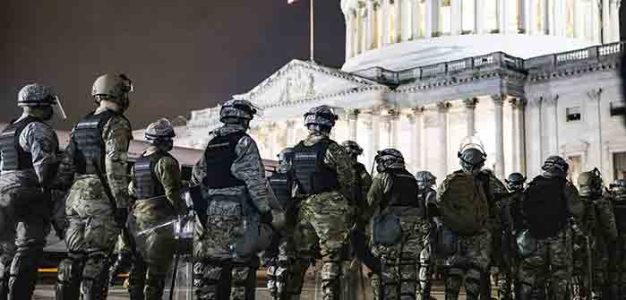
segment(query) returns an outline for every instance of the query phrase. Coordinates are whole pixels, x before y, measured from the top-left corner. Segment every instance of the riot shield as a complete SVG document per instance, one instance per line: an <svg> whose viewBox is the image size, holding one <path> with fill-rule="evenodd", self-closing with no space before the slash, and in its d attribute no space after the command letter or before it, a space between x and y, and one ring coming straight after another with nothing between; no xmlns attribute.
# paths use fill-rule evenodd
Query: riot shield
<svg viewBox="0 0 626 300"><path fill-rule="evenodd" d="M173 263L173 266L167 276L164 292L163 299L182 300L190 300L194 299L193 286L193 260L192 253L193 231L195 218L193 218L187 222L183 223L183 227L181 228L181 224L177 222L173 224L173 228L176 233L177 244L176 255L174 259L179 261ZM172 280L174 280L174 284L172 286Z"/></svg>

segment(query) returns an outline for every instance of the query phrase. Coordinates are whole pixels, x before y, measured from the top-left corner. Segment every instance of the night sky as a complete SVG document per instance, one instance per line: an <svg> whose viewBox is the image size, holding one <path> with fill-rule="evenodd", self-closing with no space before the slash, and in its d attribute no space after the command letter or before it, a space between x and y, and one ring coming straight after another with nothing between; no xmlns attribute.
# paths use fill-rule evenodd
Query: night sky
<svg viewBox="0 0 626 300"><path fill-rule="evenodd" d="M107 72L124 72L134 81L135 91L131 96L131 106L127 114L136 130L159 117L174 117L188 114L190 110L204 108L229 99L232 94L246 92L293 58L308 59L308 0L300 0L297 4L287 5L287 0L67 0L60 1L40 0L3 0L0 14L0 122L6 122L20 114L15 104L17 92L24 84L37 81L52 86L61 97L69 116L66 122L55 122L56 127L67 129L94 107L90 92L92 83L99 74ZM316 59L325 65L339 66L343 63L345 27L338 0L317 0L316 5Z"/></svg>

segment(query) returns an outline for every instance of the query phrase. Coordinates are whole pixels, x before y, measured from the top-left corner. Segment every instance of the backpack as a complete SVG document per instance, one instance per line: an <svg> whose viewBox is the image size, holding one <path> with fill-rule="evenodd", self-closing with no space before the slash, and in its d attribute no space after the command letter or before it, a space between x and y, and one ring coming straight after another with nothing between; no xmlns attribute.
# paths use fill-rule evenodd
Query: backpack
<svg viewBox="0 0 626 300"><path fill-rule="evenodd" d="M477 233L486 227L489 215L489 204L484 184L479 180L477 176L463 172L456 172L446 177L442 184L438 204L439 209L443 223L454 232L460 235L472 235Z"/></svg>
<svg viewBox="0 0 626 300"><path fill-rule="evenodd" d="M524 199L522 203L522 211L529 231L532 236L537 239L543 239L554 236L566 226L569 214L566 205L563 190L566 182L566 178L537 176L529 185L524 194Z"/></svg>

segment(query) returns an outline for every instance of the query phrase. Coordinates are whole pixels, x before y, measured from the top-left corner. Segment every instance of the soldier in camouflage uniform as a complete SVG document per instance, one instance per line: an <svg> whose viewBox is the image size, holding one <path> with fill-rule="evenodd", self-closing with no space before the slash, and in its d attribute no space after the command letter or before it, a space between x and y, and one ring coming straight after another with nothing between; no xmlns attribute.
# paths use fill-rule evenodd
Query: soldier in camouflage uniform
<svg viewBox="0 0 626 300"><path fill-rule="evenodd" d="M535 178L526 189L521 211L523 218L524 233L518 237L518 244L530 245L528 253L520 253L522 256L518 271L519 293L520 299L569 299L572 262L571 245L571 230L567 223L571 221L579 223L582 217L584 206L580 200L576 187L566 179L569 166L565 160L558 156L550 156L542 167L543 173ZM549 294L547 296L545 290L548 284L550 288Z"/></svg>
<svg viewBox="0 0 626 300"><path fill-rule="evenodd" d="M371 270L376 270L377 268L375 259L369 250L365 227L369 220L363 218L368 210L367 194L372 183L372 179L365 166L356 159L363 153L363 149L354 141L348 140L341 144L350 157L352 162L354 175L356 182L354 194L354 202L356 222L351 232L350 239L350 243L347 247L346 256L343 266L342 289L343 287L342 299L346 300L351 299L358 299L360 290L362 291L360 276L362 276L362 267L361 263L365 264ZM378 276L373 273L372 276Z"/></svg>
<svg viewBox="0 0 626 300"><path fill-rule="evenodd" d="M310 252L319 244L322 262L322 296L323 300L339 299L341 288L340 280L341 274L342 250L345 246L351 228L354 209L351 203L356 188L352 164L348 155L342 147L328 137L337 119L336 115L330 107L324 105L310 109L304 116L304 122L309 131L308 137L297 144L294 148L294 171L299 184L296 196L301 201L298 216L298 224L300 228L296 235L296 242L302 250Z"/></svg>
<svg viewBox="0 0 626 300"><path fill-rule="evenodd" d="M432 252L431 238L435 227L435 223L434 219L437 215L436 206L436 190L434 189L436 182L436 178L430 171L418 171L415 176L417 181L418 189L418 201L426 207L426 214L427 220L430 224L430 231L423 236L423 248L420 254L419 271L419 280L421 288L421 299L427 300L431 299L431 288L433 272L435 264Z"/></svg>
<svg viewBox="0 0 626 300"><path fill-rule="evenodd" d="M19 118L11 122L0 134L0 299L30 299L37 279L37 264L43 253L51 212L50 193L58 164L58 142L56 134L47 123L53 116L53 107L58 101L50 88L39 84L30 84L23 87L18 94L18 105L24 111Z"/></svg>
<svg viewBox="0 0 626 300"><path fill-rule="evenodd" d="M520 173L515 172L510 174L505 181L511 196L506 198L499 202L500 217L502 232L501 254L499 258L499 262L498 271L496 280L498 289L498 298L504 300L513 299L513 286L518 262L517 255L517 247L515 242L516 220L519 222L521 217L519 211L523 195L524 187L527 178Z"/></svg>
<svg viewBox="0 0 626 300"><path fill-rule="evenodd" d="M129 187L129 193L136 199L132 211L137 230L142 231L171 220L179 219L186 214L186 205L180 194L181 187L180 170L178 161L168 153L173 146L174 129L168 119L161 119L147 126L145 137L151 144L137 160L132 169L132 181ZM174 233L174 226L168 226L150 231L143 236L137 237L137 249L138 253L129 276L129 291L131 299L137 299L156 300L161 299L166 277L176 250L176 241Z"/></svg>
<svg viewBox="0 0 626 300"><path fill-rule="evenodd" d="M300 289L290 282L295 277L297 281L300 269L299 264L296 260L292 234L295 226L295 215L297 209L292 196L296 184L293 172L292 165L293 157L294 153L292 148L285 148L278 154L278 165L277 169L268 179L269 184L277 200L281 207L286 213L286 226L279 232L273 233L271 246L263 253L263 261L266 268L267 287L273 299L290 299L300 294Z"/></svg>
<svg viewBox="0 0 626 300"><path fill-rule="evenodd" d="M430 232L430 224L426 217L426 203L418 201L418 185L415 177L406 170L402 154L397 149L386 149L379 152L375 159L378 173L375 178L368 194L368 200L370 208L376 211L374 218L374 237L373 241L374 253L381 257L382 265L380 295L380 299L415 299L418 294L421 299L422 288L418 280L419 266L419 258L424 246L424 238ZM390 214L399 221L399 235L393 243L391 237L383 237L383 242L379 241L378 234L392 234L385 231L378 220Z"/></svg>
<svg viewBox="0 0 626 300"><path fill-rule="evenodd" d="M97 78L93 85L92 93L98 106L95 110L80 120L71 133L70 141L60 166L59 177L62 183L71 187L66 200L66 214L69 225L65 240L69 251L68 256L59 265L56 299L77 299L80 293L84 299L100 299L106 290L108 271L108 260L120 230L125 225L129 208L128 184L129 180L127 164L129 143L133 137L130 122L123 115L129 104L128 93L132 91L132 84L129 78L122 74L118 75L106 74Z"/></svg>
<svg viewBox="0 0 626 300"><path fill-rule="evenodd" d="M582 200L585 205L585 210L583 222L583 231L588 235L584 236L574 236L574 249L580 249L574 253L574 274L576 281L573 291L586 291L577 296L590 296L595 299L608 299L610 295L610 289L608 278L609 245L617 238L617 231L612 204L608 196L604 194L604 188L602 179L598 170L581 173L578 178L579 192ZM589 241L589 248L586 247ZM591 262L591 269L588 263ZM591 282L591 287L587 286Z"/></svg>
<svg viewBox="0 0 626 300"><path fill-rule="evenodd" d="M193 246L194 264L194 285L196 297L200 299L253 299L256 280L254 263L258 264L257 247L260 237L253 235L259 232L261 223L271 223L273 219L280 219L281 212L270 209L270 192L266 182L264 167L256 143L246 132L253 117L257 111L251 103L245 100L230 100L223 104L220 111L220 120L224 125L210 133L211 137L203 156L193 168L192 184L201 186L202 199L194 201L194 208L198 215L194 230Z"/></svg>
<svg viewBox="0 0 626 300"><path fill-rule="evenodd" d="M613 202L614 212L618 233L617 238L610 248L609 271L609 280L611 287L611 299L621 299L626 298L626 179L619 179L610 185L610 190Z"/></svg>
<svg viewBox="0 0 626 300"><path fill-rule="evenodd" d="M481 281L489 272L493 250L492 240L499 241L498 237L494 237L494 233L499 233L499 214L497 208L497 202L507 194L506 186L490 171L482 169L486 159L486 154L480 144L470 142L463 145L458 154L460 160L461 170L455 172L447 177L439 188L437 195L438 209L442 215L443 226L452 227L447 223L451 221L443 217L447 213L442 205L448 187L448 183L458 176L472 176L475 183L479 184L484 194L487 207L486 221L477 232L469 234L458 233L456 251L447 257L445 263L446 267L445 286L446 299L457 299L461 286L465 280L465 288L467 295L467 299L478 299L481 289ZM465 201L475 202L475 199L466 199Z"/></svg>

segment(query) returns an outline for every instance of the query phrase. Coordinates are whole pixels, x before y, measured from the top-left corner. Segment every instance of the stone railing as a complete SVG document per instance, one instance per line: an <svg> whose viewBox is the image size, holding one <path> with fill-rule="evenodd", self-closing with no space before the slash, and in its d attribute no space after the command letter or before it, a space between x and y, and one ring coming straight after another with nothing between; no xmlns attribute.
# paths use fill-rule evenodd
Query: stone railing
<svg viewBox="0 0 626 300"><path fill-rule="evenodd" d="M424 66L395 72L378 67L370 68L354 72L354 74L370 79L389 84L399 84L409 81L422 80L434 77L443 76L458 73L467 70L472 70L494 66L505 66L509 68L522 70L524 67L524 63L523 59L511 56L501 52L496 53L447 62Z"/></svg>
<svg viewBox="0 0 626 300"><path fill-rule="evenodd" d="M394 85L412 81L417 81L454 74L468 70L474 70L491 67L499 67L526 72L529 71L545 70L546 71L557 69L562 66L567 66L583 62L593 63L622 53L625 49L626 43L622 42L598 46L572 51L536 57L524 60L520 58L514 57L501 52L497 52L485 55L419 67L395 72L378 67L370 68L354 72L354 74L383 83Z"/></svg>

